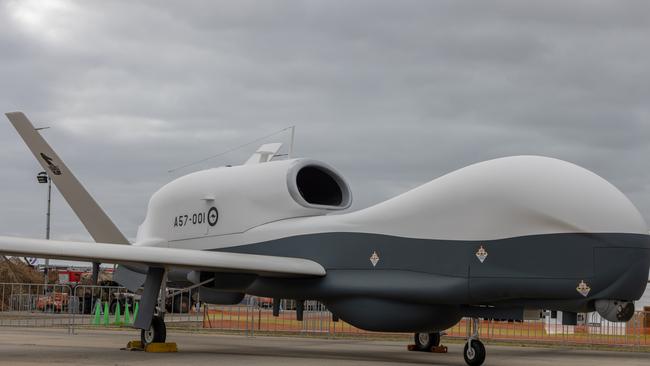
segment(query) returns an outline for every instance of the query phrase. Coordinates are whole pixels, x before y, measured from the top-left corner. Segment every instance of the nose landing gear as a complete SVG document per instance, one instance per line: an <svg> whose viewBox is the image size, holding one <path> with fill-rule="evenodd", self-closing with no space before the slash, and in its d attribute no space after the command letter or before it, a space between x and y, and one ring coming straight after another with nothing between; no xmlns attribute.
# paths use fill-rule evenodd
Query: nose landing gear
<svg viewBox="0 0 650 366"><path fill-rule="evenodd" d="M464 348L463 355L466 363L470 366L478 366L482 365L485 360L486 354L485 346L483 344L479 339L479 318L472 318L472 322L468 324L467 328L468 332L468 340Z"/></svg>

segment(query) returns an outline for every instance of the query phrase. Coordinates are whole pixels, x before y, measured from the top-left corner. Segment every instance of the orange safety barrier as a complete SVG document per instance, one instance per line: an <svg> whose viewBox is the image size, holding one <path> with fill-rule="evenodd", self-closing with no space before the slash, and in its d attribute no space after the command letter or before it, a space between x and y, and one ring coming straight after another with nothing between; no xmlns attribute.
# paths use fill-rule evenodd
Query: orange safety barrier
<svg viewBox="0 0 650 366"><path fill-rule="evenodd" d="M548 317L542 319L519 322L481 320L479 324L480 339L487 340L570 345L595 345L636 347L640 350L650 350L650 311L640 311L627 323L612 323L601 319L595 313L583 314L577 326L563 326L560 320ZM303 322L296 320L296 310L282 310L278 317L273 317L271 309L263 308L253 305L236 305L232 306L204 306L203 327L227 331L242 331L247 333L264 332L295 333L327 336L364 334L396 336L393 334L370 332L356 328L342 321L334 322L331 313L321 305L312 311L305 310ZM445 332L447 337L463 339L467 336L468 321L464 319ZM404 337L410 336L404 333Z"/></svg>

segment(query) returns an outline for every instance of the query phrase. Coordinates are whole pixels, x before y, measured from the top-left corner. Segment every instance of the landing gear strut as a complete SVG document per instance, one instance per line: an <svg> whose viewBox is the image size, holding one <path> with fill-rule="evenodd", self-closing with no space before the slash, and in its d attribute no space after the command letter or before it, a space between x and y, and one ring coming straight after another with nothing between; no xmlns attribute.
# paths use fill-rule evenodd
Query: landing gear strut
<svg viewBox="0 0 650 366"><path fill-rule="evenodd" d="M479 339L479 318L472 318L472 322L468 324L468 340L464 348L464 358L466 362L469 366L478 366L482 365L485 360L486 354L485 346L483 344Z"/></svg>
<svg viewBox="0 0 650 366"><path fill-rule="evenodd" d="M142 346L145 347L153 343L166 343L166 328L164 320L165 313L167 272L166 268L150 268L145 281L144 291L141 302L140 313L136 321L135 326L141 329L141 338ZM152 321L148 325L148 319L144 318L148 315Z"/></svg>

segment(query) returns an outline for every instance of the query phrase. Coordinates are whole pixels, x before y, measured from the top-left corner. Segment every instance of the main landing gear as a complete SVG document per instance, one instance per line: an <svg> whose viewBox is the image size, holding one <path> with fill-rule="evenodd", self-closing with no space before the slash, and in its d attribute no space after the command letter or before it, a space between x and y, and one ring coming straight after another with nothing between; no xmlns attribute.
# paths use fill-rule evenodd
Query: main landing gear
<svg viewBox="0 0 650 366"><path fill-rule="evenodd" d="M426 332L424 333L415 333L414 338L415 344L409 345L408 348L409 351L414 351L436 353L447 353L448 350L446 346L440 345L441 335L442 337L443 333L437 332Z"/></svg>
<svg viewBox="0 0 650 366"><path fill-rule="evenodd" d="M483 344L479 339L479 318L472 318L472 322L467 325L468 340L464 348L463 355L466 363L470 366L478 366L482 365L485 360L486 354L485 346Z"/></svg>
<svg viewBox="0 0 650 366"><path fill-rule="evenodd" d="M153 316L150 328L147 330L141 330L141 341L144 346L154 343L165 343L166 339L166 328L164 320L162 316Z"/></svg>
<svg viewBox="0 0 650 366"><path fill-rule="evenodd" d="M433 333L415 333L414 339L415 345L416 350L426 352L430 352L432 348L440 345L440 341L441 335L437 332Z"/></svg>
<svg viewBox="0 0 650 366"><path fill-rule="evenodd" d="M142 347L146 350L148 345L157 344L161 344L166 342L166 328L164 320L166 299L167 293L166 289L167 277L167 270L163 268L150 267L144 285L144 291L141 298L140 313L134 325L141 330L140 338ZM151 323L147 324L147 316L151 317Z"/></svg>

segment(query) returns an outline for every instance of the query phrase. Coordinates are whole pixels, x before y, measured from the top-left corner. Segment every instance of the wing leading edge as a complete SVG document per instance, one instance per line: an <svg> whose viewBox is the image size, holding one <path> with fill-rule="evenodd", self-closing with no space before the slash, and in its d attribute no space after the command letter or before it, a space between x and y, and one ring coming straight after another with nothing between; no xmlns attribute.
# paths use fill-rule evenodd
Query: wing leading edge
<svg viewBox="0 0 650 366"><path fill-rule="evenodd" d="M175 267L218 272L235 272L254 273L262 276L273 277L323 277L326 273L325 269L319 264L308 259L285 257L183 249L128 245L118 245L103 243L96 243L74 242L0 236L0 253L9 255L41 257L59 259L86 261L98 261L110 263L119 263L142 264L158 267Z"/></svg>

